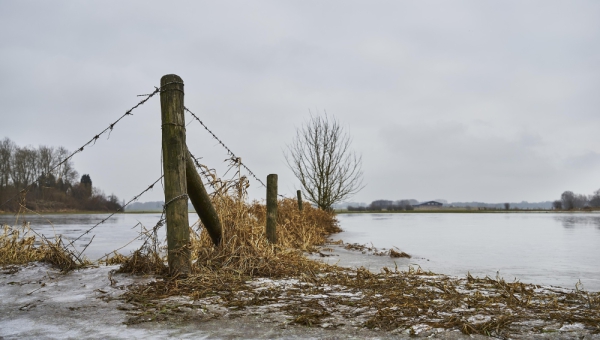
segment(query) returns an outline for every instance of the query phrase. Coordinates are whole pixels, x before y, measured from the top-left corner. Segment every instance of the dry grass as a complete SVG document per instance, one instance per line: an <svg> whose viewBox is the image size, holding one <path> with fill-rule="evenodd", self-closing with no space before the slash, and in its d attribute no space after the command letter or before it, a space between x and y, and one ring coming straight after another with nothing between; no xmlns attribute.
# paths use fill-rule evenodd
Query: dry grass
<svg viewBox="0 0 600 340"><path fill-rule="evenodd" d="M27 225L22 226L19 228L13 228L4 224L2 234L0 234L0 265L4 266L9 265L24 264L35 261L40 261L44 258L43 250L36 246L36 238Z"/></svg>
<svg viewBox="0 0 600 340"><path fill-rule="evenodd" d="M318 269L324 265L304 258L303 252L315 251L317 245L324 244L329 233L340 231L334 215L308 206L300 213L295 200L287 199L279 201L277 236L279 243L275 245L269 244L265 236L266 207L256 202L248 204L227 196L217 196L213 202L223 225L223 243L216 248L205 229L200 226L200 234L193 230L191 241L192 260L194 263L192 275L183 282L177 282L178 286L198 280L204 280L213 273L217 277L239 278L240 283L254 276L279 278L305 274ZM165 274L165 259L160 257L155 250L161 247L147 243L122 265L120 272L143 274ZM178 290L166 289L165 296L178 294Z"/></svg>
<svg viewBox="0 0 600 340"><path fill-rule="evenodd" d="M68 250L60 237L50 240L42 236L35 234L28 224L24 224L18 227L3 226L3 231L0 235L0 266L25 264L36 261L48 263L64 272L66 272L86 266L91 263L85 258L80 258L73 252Z"/></svg>

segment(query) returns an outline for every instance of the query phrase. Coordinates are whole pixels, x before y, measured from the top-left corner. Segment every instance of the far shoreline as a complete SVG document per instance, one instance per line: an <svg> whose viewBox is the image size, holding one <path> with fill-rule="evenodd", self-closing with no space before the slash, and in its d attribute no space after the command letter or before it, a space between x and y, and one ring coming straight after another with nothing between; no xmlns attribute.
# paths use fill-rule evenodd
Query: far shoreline
<svg viewBox="0 0 600 340"><path fill-rule="evenodd" d="M599 209L591 210L572 210L568 211L562 210L527 209L517 210L498 210L456 209L421 209L423 210L401 211L359 211L335 210L334 213L336 214L458 214L462 213L467 214L487 214L510 213L533 213L537 214L546 213L574 214L587 213L600 213ZM14 212L0 211L0 216L17 215L25 216L46 215L73 215L118 214L153 214L162 213L162 210L127 211L120 212L102 211L41 211L22 213ZM189 213L197 213L193 210L188 210Z"/></svg>
<svg viewBox="0 0 600 340"><path fill-rule="evenodd" d="M335 210L335 214L421 214L425 213L440 214L448 213L449 214L462 213L473 214L508 213L599 213L600 210L572 210L568 211L564 210L526 209L518 210L496 210L458 209L430 209L432 210L422 209L424 210L400 211L357 211L339 210Z"/></svg>

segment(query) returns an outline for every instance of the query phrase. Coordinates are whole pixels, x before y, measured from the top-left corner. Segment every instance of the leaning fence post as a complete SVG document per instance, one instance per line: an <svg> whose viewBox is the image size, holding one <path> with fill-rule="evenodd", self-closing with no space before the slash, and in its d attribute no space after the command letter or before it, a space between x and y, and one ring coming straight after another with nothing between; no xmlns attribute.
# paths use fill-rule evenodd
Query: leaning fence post
<svg viewBox="0 0 600 340"><path fill-rule="evenodd" d="M219 246L221 242L223 233L221 223L217 213L203 184L201 178L196 169L190 153L186 151L186 168L187 190L190 200L205 228L212 240L215 246Z"/></svg>
<svg viewBox="0 0 600 340"><path fill-rule="evenodd" d="M302 195L301 190L297 190L297 196L299 212L300 211L304 210L303 209Z"/></svg>
<svg viewBox="0 0 600 340"><path fill-rule="evenodd" d="M277 243L276 235L277 213L277 181L278 177L277 174L271 174L267 176L267 185L266 206L267 210L266 227L266 235L269 242L273 244Z"/></svg>
<svg viewBox="0 0 600 340"><path fill-rule="evenodd" d="M165 210L167 229L168 263L171 275L189 274L191 269L189 225L188 214L188 198L186 184L186 155L187 151L185 131L184 104L184 85L182 80L179 76L171 74L161 77L161 92L162 148L165 201Z"/></svg>

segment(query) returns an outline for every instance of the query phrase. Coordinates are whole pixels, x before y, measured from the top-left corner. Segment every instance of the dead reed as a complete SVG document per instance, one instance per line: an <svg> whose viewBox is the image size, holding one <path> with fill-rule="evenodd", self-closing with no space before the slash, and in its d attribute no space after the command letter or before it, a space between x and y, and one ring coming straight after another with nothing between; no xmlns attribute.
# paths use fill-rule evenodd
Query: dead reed
<svg viewBox="0 0 600 340"><path fill-rule="evenodd" d="M25 223L15 228L4 224L2 233L0 236L0 266L24 264L36 261L48 263L64 272L68 272L91 264L87 259L78 257L74 252L68 250L60 237L57 237L52 240L46 238L38 234L35 234L28 224Z"/></svg>
<svg viewBox="0 0 600 340"><path fill-rule="evenodd" d="M10 265L23 264L35 261L39 261L44 257L42 249L36 245L36 238L30 230L28 225L24 225L18 228L13 228L4 224L2 234L0 234L0 266Z"/></svg>

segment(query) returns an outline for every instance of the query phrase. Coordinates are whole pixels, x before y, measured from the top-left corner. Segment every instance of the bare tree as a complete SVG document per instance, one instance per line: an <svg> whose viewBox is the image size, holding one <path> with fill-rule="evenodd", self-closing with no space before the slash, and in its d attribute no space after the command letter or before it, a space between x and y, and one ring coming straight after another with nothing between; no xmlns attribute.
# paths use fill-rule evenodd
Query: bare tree
<svg viewBox="0 0 600 340"><path fill-rule="evenodd" d="M56 156L57 162L61 162L57 170L57 176L60 181L66 185L70 184L70 183L74 182L78 175L78 172L74 168L73 162L71 160L63 161L66 157L70 155L70 151L63 147L59 147L56 151Z"/></svg>
<svg viewBox="0 0 600 340"><path fill-rule="evenodd" d="M0 190L9 185L10 175L10 170L11 158L15 148L15 144L8 138L4 138L0 143Z"/></svg>
<svg viewBox="0 0 600 340"><path fill-rule="evenodd" d="M304 192L304 196L323 210L331 210L333 205L350 197L364 187L362 183L362 157L351 150L351 138L334 117L329 118L325 112L324 116L311 116L310 120L297 130L297 134L291 145L288 145L288 152L284 154L288 166L299 180Z"/></svg>
<svg viewBox="0 0 600 340"><path fill-rule="evenodd" d="M37 151L30 147L16 147L12 155L10 162L10 173L13 184L17 189L25 188L36 179L37 169Z"/></svg>
<svg viewBox="0 0 600 340"><path fill-rule="evenodd" d="M53 172L51 171L55 164L57 156L54 147L50 147L42 145L40 145L38 149L38 167L41 175L47 176Z"/></svg>

